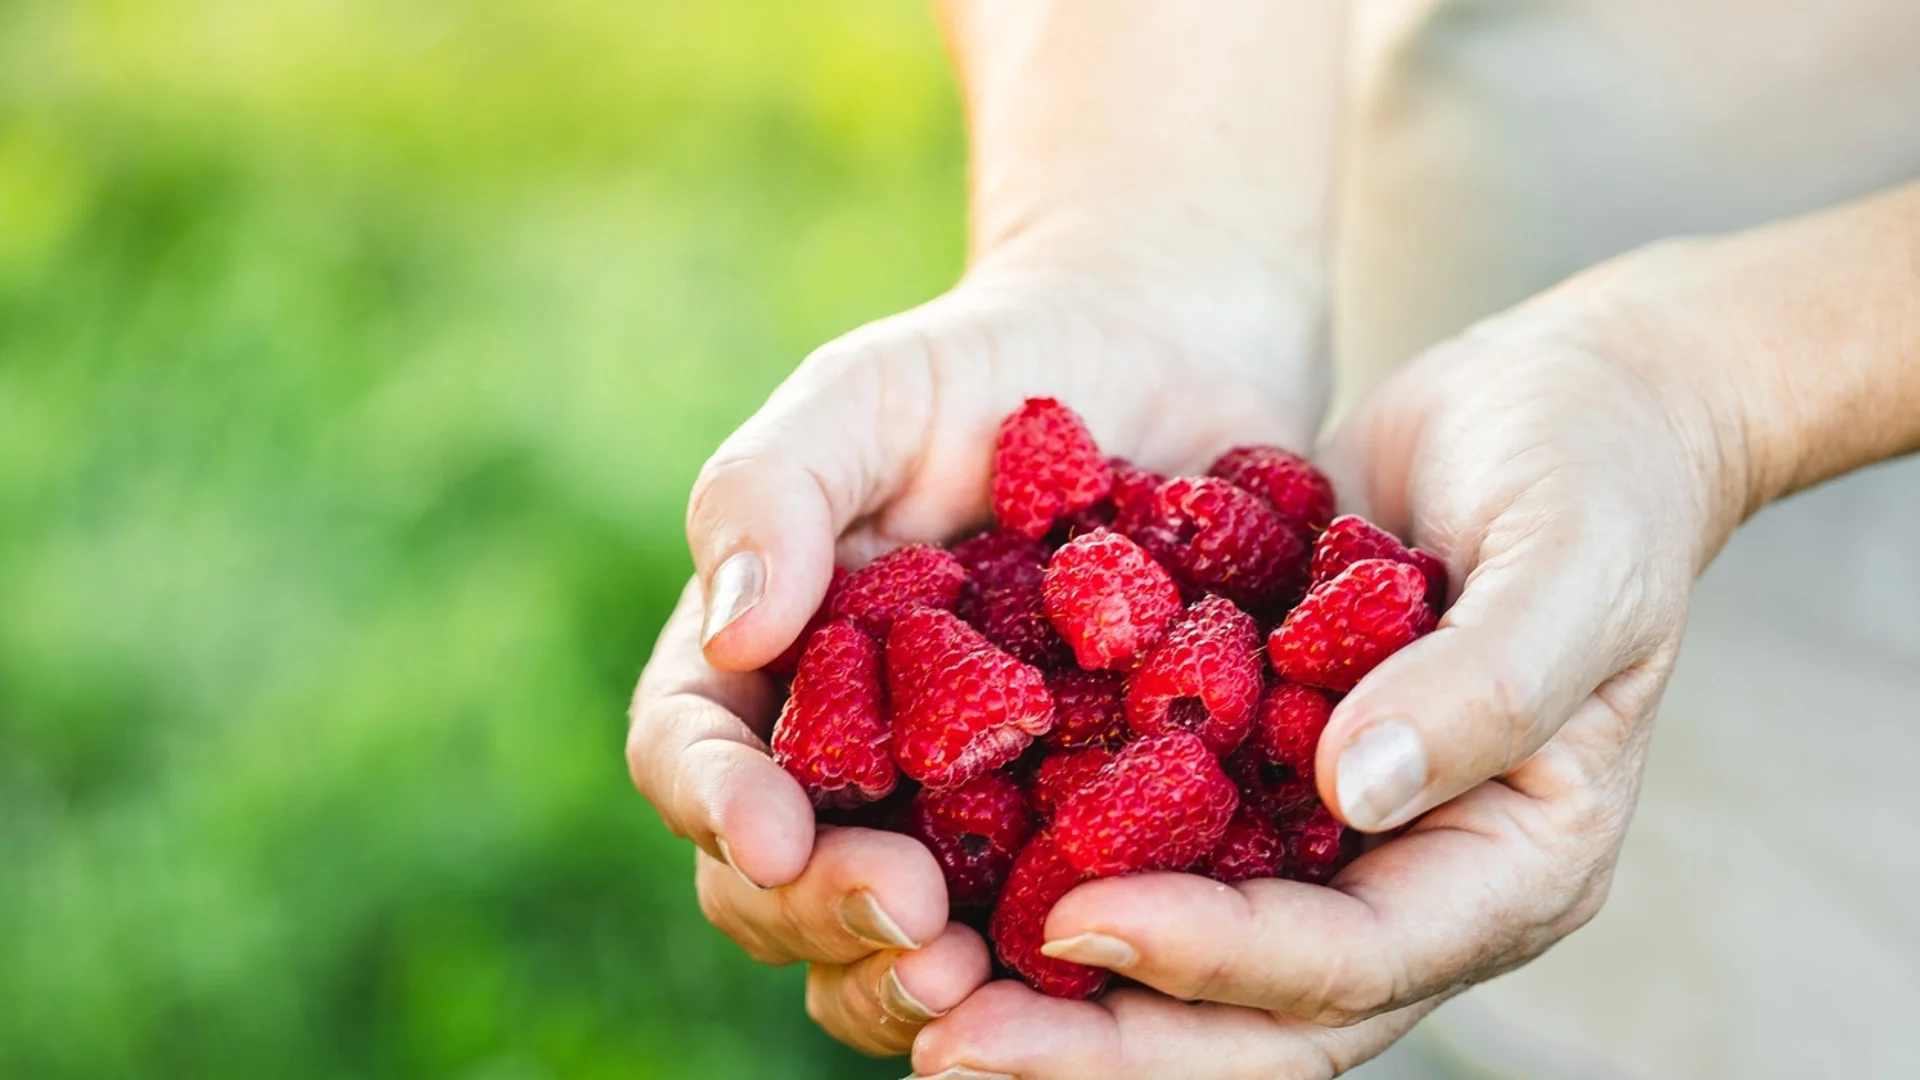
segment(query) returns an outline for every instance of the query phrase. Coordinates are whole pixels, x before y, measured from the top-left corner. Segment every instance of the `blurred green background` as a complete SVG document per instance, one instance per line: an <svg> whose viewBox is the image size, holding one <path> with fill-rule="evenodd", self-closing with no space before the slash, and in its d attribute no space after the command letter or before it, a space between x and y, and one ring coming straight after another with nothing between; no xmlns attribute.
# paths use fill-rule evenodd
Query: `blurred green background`
<svg viewBox="0 0 1920 1080"><path fill-rule="evenodd" d="M812 345L940 290L957 274L963 249L960 121L932 19L923 6L876 0L786 4L745 0L0 0L0 1077L898 1077L903 1063L857 1059L814 1031L802 1012L802 972L759 969L699 918L689 856L630 789L621 757L624 701L688 567L680 529L685 494L704 455Z"/></svg>

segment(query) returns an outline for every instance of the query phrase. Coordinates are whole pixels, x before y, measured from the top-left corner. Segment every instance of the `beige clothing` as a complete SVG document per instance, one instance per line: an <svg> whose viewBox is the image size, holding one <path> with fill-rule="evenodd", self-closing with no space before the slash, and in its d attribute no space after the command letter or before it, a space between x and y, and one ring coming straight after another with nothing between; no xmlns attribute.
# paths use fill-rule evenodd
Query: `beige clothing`
<svg viewBox="0 0 1920 1080"><path fill-rule="evenodd" d="M1447 1076L1920 1077L1920 847L1908 835L1920 819L1920 463L1909 460L1857 475L1769 510L1740 534L1702 582L1683 655L1657 725L1647 780L1610 902L1595 922L1541 959L1441 1010L1425 1038L1455 1064ZM1419 349L1600 259L1664 236L1740 229L1920 178L1920 0L1369 0L1364 10L1344 193L1337 340L1346 401Z"/></svg>

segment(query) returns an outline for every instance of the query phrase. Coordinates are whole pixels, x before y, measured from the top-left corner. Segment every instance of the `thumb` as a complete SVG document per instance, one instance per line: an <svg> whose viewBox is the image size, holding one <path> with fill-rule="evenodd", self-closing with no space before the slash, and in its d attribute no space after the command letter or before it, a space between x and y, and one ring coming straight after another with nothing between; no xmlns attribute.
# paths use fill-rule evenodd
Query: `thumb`
<svg viewBox="0 0 1920 1080"><path fill-rule="evenodd" d="M912 356L889 355L884 345L863 346L844 339L813 354L707 461L694 485L689 504L686 533L705 601L700 643L710 664L723 670L749 671L778 656L800 633L825 595L833 567L836 539L842 531L897 490L919 444L902 446L896 432L916 441L930 420L932 393L927 365Z"/></svg>
<svg viewBox="0 0 1920 1080"><path fill-rule="evenodd" d="M1464 591L1434 632L1383 662L1337 707L1317 751L1316 766L1323 798L1352 826L1367 832L1391 829L1520 764L1547 742L1597 687L1650 652L1657 621L1646 613L1651 579L1659 576L1630 536L1632 525L1596 523L1590 515L1565 515L1565 524L1530 530L1511 543L1483 541Z"/></svg>

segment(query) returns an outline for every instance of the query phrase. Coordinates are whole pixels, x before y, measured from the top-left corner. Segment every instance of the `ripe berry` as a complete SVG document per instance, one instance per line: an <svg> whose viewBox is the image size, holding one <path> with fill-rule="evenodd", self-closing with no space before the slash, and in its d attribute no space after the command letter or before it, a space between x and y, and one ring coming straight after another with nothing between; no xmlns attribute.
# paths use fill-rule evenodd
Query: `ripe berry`
<svg viewBox="0 0 1920 1080"><path fill-rule="evenodd" d="M1304 530L1315 531L1325 528L1332 516L1335 500L1331 482L1305 459L1284 449L1265 445L1250 445L1231 448L1214 462L1208 472L1264 499L1278 512Z"/></svg>
<svg viewBox="0 0 1920 1080"><path fill-rule="evenodd" d="M994 514L1003 528L1037 539L1045 536L1057 518L1089 508L1109 493L1113 479L1112 471L1080 416L1052 398L1031 398L1003 421L996 441L994 457L993 500Z"/></svg>
<svg viewBox="0 0 1920 1080"><path fill-rule="evenodd" d="M1209 477L1182 477L1167 481L1157 490L1151 509L1152 522L1136 533L1142 545L1170 568L1177 580L1201 590L1216 592L1251 610L1274 610L1290 602L1304 584L1309 550L1300 535L1265 502L1221 479Z"/></svg>
<svg viewBox="0 0 1920 1080"><path fill-rule="evenodd" d="M1312 782L1297 775L1291 767L1272 763L1251 740L1237 752L1223 761L1223 769L1236 785L1243 803L1256 807L1265 815L1276 820L1300 818L1320 805L1317 792Z"/></svg>
<svg viewBox="0 0 1920 1080"><path fill-rule="evenodd" d="M1080 666L1087 669L1127 669L1136 658L1158 641L1168 620L1181 609L1180 595L1169 575L1139 546L1116 532L1097 530L1074 539L1054 553L1043 582L1046 609L1053 624L1071 648Z"/></svg>
<svg viewBox="0 0 1920 1080"><path fill-rule="evenodd" d="M1269 878L1282 876L1286 866L1288 847L1286 838L1267 816L1252 808L1243 805L1230 820L1222 839L1208 857L1204 873L1215 880L1229 884L1256 878Z"/></svg>
<svg viewBox="0 0 1920 1080"><path fill-rule="evenodd" d="M1052 829L1065 859L1079 871L1100 877L1141 871L1186 869L1204 858L1218 844L1239 801L1237 791L1199 737L1183 731L1136 740L1118 753L1116 759L1058 808Z"/></svg>
<svg viewBox="0 0 1920 1080"><path fill-rule="evenodd" d="M1047 671L1072 666L1072 653L1047 616L1044 597L1039 580L1028 584L1007 586L986 592L977 600L972 623L993 643L1022 661Z"/></svg>
<svg viewBox="0 0 1920 1080"><path fill-rule="evenodd" d="M1415 566L1427 581L1427 602L1437 612L1444 606L1448 588L1446 568L1438 557L1422 549L1407 547L1390 533L1355 515L1346 515L1334 520L1315 542L1311 558L1310 587L1315 587L1331 579L1356 562L1368 559L1385 559Z"/></svg>
<svg viewBox="0 0 1920 1080"><path fill-rule="evenodd" d="M1276 673L1289 680L1342 692L1349 691L1381 661L1434 628L1435 618L1425 599L1427 580L1411 565L1383 560L1362 560L1311 591L1268 639L1268 652Z"/></svg>
<svg viewBox="0 0 1920 1080"><path fill-rule="evenodd" d="M931 849L946 878L950 903L961 906L990 906L1021 848L1025 845L1033 830L1025 795L1013 781L1000 773L987 773L957 787L942 790L924 789L913 799L906 831Z"/></svg>
<svg viewBox="0 0 1920 1080"><path fill-rule="evenodd" d="M976 535L953 546L951 552L967 572L968 590L983 593L1007 587L1039 584L1051 551L1043 542L1006 529L994 529Z"/></svg>
<svg viewBox="0 0 1920 1080"><path fill-rule="evenodd" d="M1322 806L1296 828L1286 833L1293 873L1298 880L1322 885L1332 879L1348 861L1344 843L1346 832L1344 825Z"/></svg>
<svg viewBox="0 0 1920 1080"><path fill-rule="evenodd" d="M1094 746L1116 749L1129 737L1125 712L1124 681L1116 672L1090 672L1073 669L1048 673L1047 684L1054 700L1055 724L1042 741L1051 750L1066 750Z"/></svg>
<svg viewBox="0 0 1920 1080"><path fill-rule="evenodd" d="M1229 754L1246 738L1262 691L1260 641L1254 619L1223 598L1210 595L1171 621L1162 640L1148 652L1126 683L1127 726L1135 735L1154 735L1176 730L1194 731L1215 755Z"/></svg>
<svg viewBox="0 0 1920 1080"><path fill-rule="evenodd" d="M888 751L890 736L884 705L880 646L852 622L836 620L817 632L803 652L789 697L775 726L771 741L774 760L799 781L816 807L835 806L848 807L882 798L894 789L899 777Z"/></svg>
<svg viewBox="0 0 1920 1080"><path fill-rule="evenodd" d="M832 601L831 618L853 618L873 635L884 639L896 617L909 610L922 607L951 610L956 606L966 581L966 570L951 553L929 545L917 544L890 551L847 577Z"/></svg>
<svg viewBox="0 0 1920 1080"><path fill-rule="evenodd" d="M1300 684L1283 682L1273 687L1260 702L1249 746L1258 750L1266 761L1287 769L1311 790L1315 784L1315 759L1319 740L1329 720L1337 698L1320 689Z"/></svg>
<svg viewBox="0 0 1920 1080"><path fill-rule="evenodd" d="M1111 974L1106 970L1043 956L1045 919L1057 902L1087 877L1065 861L1049 831L1035 834L1014 863L989 922L989 936L1001 961L1039 992L1058 998L1085 999L1101 991Z"/></svg>
<svg viewBox="0 0 1920 1080"><path fill-rule="evenodd" d="M982 635L949 612L919 607L896 618L887 640L886 662L893 709L893 755L906 775L930 787L954 787L1018 758L1033 737L1045 733L1052 724L1052 703L1040 672L997 648Z"/></svg>
<svg viewBox="0 0 1920 1080"><path fill-rule="evenodd" d="M1114 751L1097 745L1046 756L1034 771L1029 790L1030 800L1035 814L1043 821L1051 821L1061 805L1078 792L1114 760Z"/></svg>
<svg viewBox="0 0 1920 1080"><path fill-rule="evenodd" d="M1148 511L1157 489L1168 479L1163 475L1140 467L1122 458L1115 457L1108 460L1114 474L1114 483L1109 497L1117 518Z"/></svg>

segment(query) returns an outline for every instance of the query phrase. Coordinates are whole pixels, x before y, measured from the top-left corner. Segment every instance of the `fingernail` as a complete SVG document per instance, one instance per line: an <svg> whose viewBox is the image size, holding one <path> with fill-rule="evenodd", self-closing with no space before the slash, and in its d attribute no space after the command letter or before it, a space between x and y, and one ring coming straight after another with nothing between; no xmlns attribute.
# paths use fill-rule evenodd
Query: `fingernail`
<svg viewBox="0 0 1920 1080"><path fill-rule="evenodd" d="M703 646L762 599L765 582L765 567L759 553L749 550L736 553L723 561L710 577L702 636Z"/></svg>
<svg viewBox="0 0 1920 1080"><path fill-rule="evenodd" d="M956 1066L938 1073L925 1076L916 1073L909 1076L904 1080L1018 1080L1018 1078L1008 1074L984 1072Z"/></svg>
<svg viewBox="0 0 1920 1080"><path fill-rule="evenodd" d="M1419 736L1410 725L1396 719L1372 724L1340 754L1337 767L1336 786L1342 813L1349 823L1363 830L1381 829L1395 823L1425 787L1428 777L1427 759Z"/></svg>
<svg viewBox="0 0 1920 1080"><path fill-rule="evenodd" d="M921 947L883 910L869 890L859 889L848 894L839 901L838 912L842 926L855 937L887 947L912 951Z"/></svg>
<svg viewBox="0 0 1920 1080"><path fill-rule="evenodd" d="M757 891L767 891L767 887L756 882L745 873L733 859L728 841L723 837L715 836L715 842L724 863L731 869L749 886Z"/></svg>
<svg viewBox="0 0 1920 1080"><path fill-rule="evenodd" d="M1111 969L1128 969L1139 962L1139 954L1129 943L1111 936L1097 933L1085 933L1073 937L1044 943L1040 951L1046 956L1087 965Z"/></svg>
<svg viewBox="0 0 1920 1080"><path fill-rule="evenodd" d="M880 980L878 991L878 1000L882 1010L894 1018L910 1024L926 1024L944 1014L926 1006L904 987L894 967L890 966Z"/></svg>

